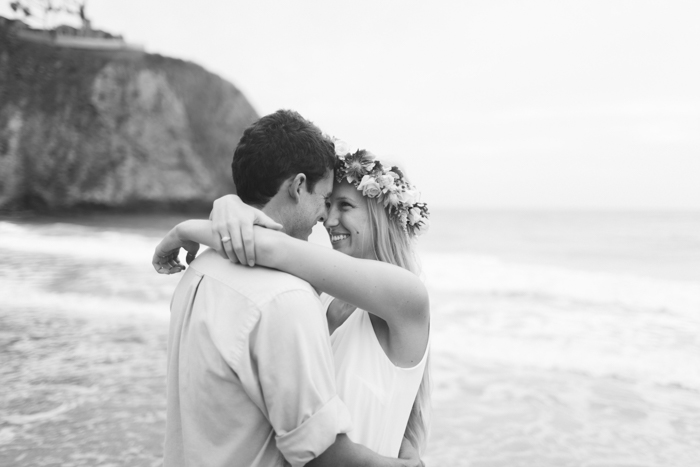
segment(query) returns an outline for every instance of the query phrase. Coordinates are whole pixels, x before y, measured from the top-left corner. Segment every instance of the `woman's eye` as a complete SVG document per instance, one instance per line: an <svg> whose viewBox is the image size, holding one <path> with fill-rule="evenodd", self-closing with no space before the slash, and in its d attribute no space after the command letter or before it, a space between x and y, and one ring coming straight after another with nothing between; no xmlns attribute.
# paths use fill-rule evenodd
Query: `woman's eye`
<svg viewBox="0 0 700 467"><path fill-rule="evenodd" d="M341 202L340 204L342 209L346 209L354 207L349 203L347 202Z"/></svg>

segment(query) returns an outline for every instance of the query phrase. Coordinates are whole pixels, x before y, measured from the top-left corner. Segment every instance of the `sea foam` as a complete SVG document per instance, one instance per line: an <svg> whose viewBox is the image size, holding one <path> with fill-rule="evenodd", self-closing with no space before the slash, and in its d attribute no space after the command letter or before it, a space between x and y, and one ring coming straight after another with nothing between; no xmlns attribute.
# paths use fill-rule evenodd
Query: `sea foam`
<svg viewBox="0 0 700 467"><path fill-rule="evenodd" d="M678 282L625 274L571 270L560 267L514 263L491 257L466 254L425 253L422 259L426 281L433 298L434 350L452 356L455 363L470 361L579 373L598 377L604 376L654 384L675 385L700 390L700 286L687 282Z"/></svg>

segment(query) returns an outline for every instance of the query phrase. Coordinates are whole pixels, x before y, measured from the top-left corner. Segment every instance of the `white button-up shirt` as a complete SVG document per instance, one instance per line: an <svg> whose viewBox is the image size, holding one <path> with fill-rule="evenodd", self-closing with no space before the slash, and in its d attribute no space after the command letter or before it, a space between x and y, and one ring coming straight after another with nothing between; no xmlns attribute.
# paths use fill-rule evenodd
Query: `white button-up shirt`
<svg viewBox="0 0 700 467"><path fill-rule="evenodd" d="M211 250L200 255L186 271L173 296L168 351L167 414L164 467L195 466L282 466L285 460L293 466L303 465L319 455L333 443L337 434L349 432L351 426L349 412L336 393L333 359L326 320L317 295L309 284L291 275L262 267L251 268L230 263Z"/></svg>

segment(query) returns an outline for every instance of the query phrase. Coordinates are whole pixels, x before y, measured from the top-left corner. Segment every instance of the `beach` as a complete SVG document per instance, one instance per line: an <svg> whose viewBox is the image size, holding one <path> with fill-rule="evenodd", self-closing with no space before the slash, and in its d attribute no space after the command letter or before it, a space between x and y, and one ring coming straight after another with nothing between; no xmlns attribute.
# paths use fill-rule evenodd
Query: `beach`
<svg viewBox="0 0 700 467"><path fill-rule="evenodd" d="M110 218L96 220L98 227L59 222L0 223L3 246L0 274L2 308L0 314L0 368L2 383L0 387L0 465L33 466L149 466L162 464L162 446L165 423L165 379L169 296L177 281L176 277L157 276L149 264L155 237L144 235L138 219ZM90 218L82 218L73 222L91 223ZM117 225L132 226L122 231ZM115 226L107 229L105 222Z"/></svg>
<svg viewBox="0 0 700 467"><path fill-rule="evenodd" d="M431 350L434 421L425 464L479 467L550 466L623 467L700 465L700 213L573 213L435 211L431 231L419 244L423 275L431 296L432 327ZM157 275L149 263L154 246L178 217L95 215L62 219L48 218L0 219L0 464L11 466L63 465L82 466L160 466L164 425L166 353L169 299L179 277Z"/></svg>

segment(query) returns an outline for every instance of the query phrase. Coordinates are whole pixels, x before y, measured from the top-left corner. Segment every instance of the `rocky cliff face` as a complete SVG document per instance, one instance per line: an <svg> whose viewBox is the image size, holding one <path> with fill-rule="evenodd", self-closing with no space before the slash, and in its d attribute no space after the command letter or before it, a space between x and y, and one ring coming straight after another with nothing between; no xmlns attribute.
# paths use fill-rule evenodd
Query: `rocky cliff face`
<svg viewBox="0 0 700 467"><path fill-rule="evenodd" d="M175 206L208 203L215 197L233 190L230 165L233 151L245 128L258 117L243 95L234 86L194 64L160 56L133 52L100 52L58 48L21 41L0 24L0 209L9 210L42 208L57 209L81 206L101 206L135 208L157 205Z"/></svg>

